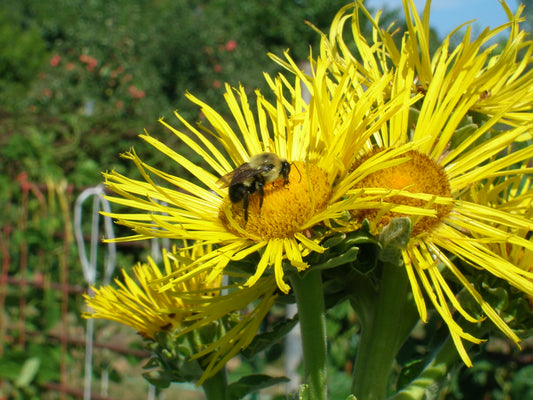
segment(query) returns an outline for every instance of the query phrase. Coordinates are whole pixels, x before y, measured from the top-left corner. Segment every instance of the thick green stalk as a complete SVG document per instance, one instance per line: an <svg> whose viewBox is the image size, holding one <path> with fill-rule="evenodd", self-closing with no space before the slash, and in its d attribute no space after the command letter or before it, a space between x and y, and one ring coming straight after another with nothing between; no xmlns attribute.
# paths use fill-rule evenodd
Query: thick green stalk
<svg viewBox="0 0 533 400"><path fill-rule="evenodd" d="M352 383L352 393L360 400L382 400L386 398L387 388L389 378L397 352L409 334L418 319L416 309L409 298L409 283L405 269L395 265L384 263L383 268L383 274L380 284L370 307L364 310L364 317L361 321L362 325L362 330ZM357 298L357 293L354 293L353 297ZM365 305L370 305L366 300Z"/></svg>
<svg viewBox="0 0 533 400"><path fill-rule="evenodd" d="M204 391L207 400L226 400L227 379L226 372L225 368L222 368L218 373L207 379L202 383L202 387Z"/></svg>
<svg viewBox="0 0 533 400"><path fill-rule="evenodd" d="M309 400L326 400L327 396L326 379L327 375L326 370L326 340L325 307L322 286L321 271L310 271L304 274L291 276L292 287L295 293L298 310L302 341L303 353L304 375L304 381L308 386Z"/></svg>

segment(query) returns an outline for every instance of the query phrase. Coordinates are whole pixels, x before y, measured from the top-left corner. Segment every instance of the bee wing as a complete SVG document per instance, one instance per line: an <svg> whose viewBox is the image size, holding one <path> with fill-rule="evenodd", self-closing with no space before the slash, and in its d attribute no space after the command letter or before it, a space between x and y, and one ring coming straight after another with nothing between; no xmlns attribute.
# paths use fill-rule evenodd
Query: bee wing
<svg viewBox="0 0 533 400"><path fill-rule="evenodd" d="M236 171L237 170L234 170L229 173L219 178L216 183L222 188L225 188L230 186L231 182Z"/></svg>
<svg viewBox="0 0 533 400"><path fill-rule="evenodd" d="M241 183L248 179L258 175L264 171L260 168L251 168L249 164L245 163L240 167L235 170L230 185Z"/></svg>
<svg viewBox="0 0 533 400"><path fill-rule="evenodd" d="M251 168L250 163L245 163L240 166L231 172L221 177L217 182L223 188L236 184L242 183L248 179L263 173L271 169L267 167Z"/></svg>
<svg viewBox="0 0 533 400"><path fill-rule="evenodd" d="M245 163L240 166L234 170L227 174L221 177L217 182L220 186L222 188L228 187L234 184L240 183L249 178L259 173L254 171L256 170L251 169L249 163Z"/></svg>

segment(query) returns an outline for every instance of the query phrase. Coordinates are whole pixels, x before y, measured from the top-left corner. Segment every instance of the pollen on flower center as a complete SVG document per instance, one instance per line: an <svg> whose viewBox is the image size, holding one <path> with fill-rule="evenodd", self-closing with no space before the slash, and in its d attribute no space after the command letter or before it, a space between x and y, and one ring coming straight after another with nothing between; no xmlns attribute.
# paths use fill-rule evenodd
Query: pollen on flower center
<svg viewBox="0 0 533 400"><path fill-rule="evenodd" d="M286 184L282 178L274 182L265 185L263 203L259 210L260 195L257 191L250 195L248 209L248 219L245 223L243 202L233 203L226 197L219 211L219 218L229 231L241 236L249 236L255 239L264 240L287 237L299 231L302 225L306 223L311 217L325 208L331 195L331 187L328 183L327 173L317 166L312 164L306 164L302 162L294 162L291 167L289 179Z"/></svg>
<svg viewBox="0 0 533 400"><path fill-rule="evenodd" d="M394 167L382 169L369 175L357 184L356 188L375 187L403 190L414 193L432 194L441 197L451 197L451 193L448 179L443 169L434 161L427 156L416 151L409 151L405 155L411 159ZM415 236L423 232L429 232L447 216L451 210L452 205L434 204L430 206L438 211L436 217L422 217L414 224L412 235ZM394 212L388 212L384 214L378 208L353 211L352 216L360 220L367 218L372 221L379 217L379 221L375 221L377 226L384 226L388 224L391 218L399 217L404 215ZM386 200L390 203L408 205L413 207L424 208L428 207L427 201L403 196L392 196ZM369 154L358 162L354 169L375 153Z"/></svg>

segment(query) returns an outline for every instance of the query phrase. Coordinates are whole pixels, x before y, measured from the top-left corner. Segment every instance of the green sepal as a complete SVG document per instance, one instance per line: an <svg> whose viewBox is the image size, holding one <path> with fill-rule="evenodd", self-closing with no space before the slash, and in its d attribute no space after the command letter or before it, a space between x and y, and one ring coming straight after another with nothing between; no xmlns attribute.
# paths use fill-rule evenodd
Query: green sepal
<svg viewBox="0 0 533 400"><path fill-rule="evenodd" d="M261 374L251 375L245 376L238 380L238 381L231 384L227 387L226 398L228 400L236 400L241 399L250 394L257 391L274 385L288 382L290 380L285 377L273 377Z"/></svg>
<svg viewBox="0 0 533 400"><path fill-rule="evenodd" d="M428 362L424 357L420 357L420 358L406 362L401 369L396 384L398 389L400 390L406 387L419 376L424 369Z"/></svg>
<svg viewBox="0 0 533 400"><path fill-rule="evenodd" d="M359 251L357 259L351 264L351 268L360 274L365 275L369 274L375 270L378 264L379 260L379 255L381 251L381 245L375 239L370 239L363 242L358 245Z"/></svg>
<svg viewBox="0 0 533 400"><path fill-rule="evenodd" d="M255 271L260 260L260 254L257 252L250 254L242 260L233 260L229 261L225 268L225 271L230 274L235 274L239 275L243 274L246 275L254 275Z"/></svg>
<svg viewBox="0 0 533 400"><path fill-rule="evenodd" d="M294 327L298 322L298 315L293 318L281 321L275 324L270 331L261 333L255 336L255 337L248 347L242 350L241 354L248 359L252 359L255 355L277 343L287 335Z"/></svg>
<svg viewBox="0 0 533 400"><path fill-rule="evenodd" d="M152 369L142 375L151 383L158 388L166 388L173 382L195 382L202 376L203 372L198 360L189 360L193 352L187 335L177 337L170 332L158 332L155 336L155 340L147 340L144 346L155 354L145 365L143 369Z"/></svg>
<svg viewBox="0 0 533 400"><path fill-rule="evenodd" d="M351 268L363 275L368 275L375 269L379 261L379 255L382 249L382 246L374 236L370 234L370 226L369 221L365 219L362 224L359 230L349 234L346 239L346 245L355 246L359 248L358 258L351 264Z"/></svg>
<svg viewBox="0 0 533 400"><path fill-rule="evenodd" d="M315 264L310 267L314 270L325 270L335 268L355 261L359 252L359 248L355 247L350 247L345 250L345 252L327 259L326 261L319 264Z"/></svg>
<svg viewBox="0 0 533 400"><path fill-rule="evenodd" d="M322 273L323 281L323 289L325 297L326 308L328 309L345 300L352 293L354 281L368 280L364 277L370 278L370 283L373 278L372 274L379 262L379 255L382 249L381 245L376 238L369 233L369 225L366 219L359 230L348 234L339 234L335 236L343 241L338 241L327 238L337 245L328 249L325 253L320 255L324 260L319 266L327 266Z"/></svg>
<svg viewBox="0 0 533 400"><path fill-rule="evenodd" d="M347 235L344 233L340 233L329 237L322 242L321 245L322 246L329 249L337 246L345 242L346 240Z"/></svg>
<svg viewBox="0 0 533 400"><path fill-rule="evenodd" d="M361 273L365 274L373 270L377 264L378 260L378 255L381 249L381 245L369 232L369 225L366 219L359 230L348 233L337 233L325 239L320 245L328 249L323 253L312 253L305 261L312 265L314 269L327 270L340 267L343 265L349 265L353 268Z"/></svg>
<svg viewBox="0 0 533 400"><path fill-rule="evenodd" d="M473 123L471 117L466 117L461 123L460 127L457 128L451 138L450 144L450 148L455 148L469 138L479 127L478 125Z"/></svg>
<svg viewBox="0 0 533 400"><path fill-rule="evenodd" d="M415 127L417 124L418 119L420 114L420 110L414 107L410 107L409 110L408 121L408 125L409 127ZM414 130L411 128L411 132L412 131Z"/></svg>
<svg viewBox="0 0 533 400"><path fill-rule="evenodd" d="M160 369L143 373L142 375L148 382L154 386L159 389L164 389L169 387L172 382L177 382L171 372L164 370ZM146 365L142 368L148 368ZM184 382L186 381L181 381Z"/></svg>
<svg viewBox="0 0 533 400"><path fill-rule="evenodd" d="M231 314L220 320L215 320L208 324L194 330L190 334L195 334L193 336L195 340L193 343L194 348L196 351L202 349L205 345L210 344L215 342L224 335L226 331L234 325L234 321L232 321Z"/></svg>
<svg viewBox="0 0 533 400"><path fill-rule="evenodd" d="M403 265L402 252L407 246L411 237L412 227L411 220L407 217L399 217L397 218L393 218L389 224L385 226L379 235L378 239L382 247L382 249L379 255L379 260L394 265L401 266Z"/></svg>

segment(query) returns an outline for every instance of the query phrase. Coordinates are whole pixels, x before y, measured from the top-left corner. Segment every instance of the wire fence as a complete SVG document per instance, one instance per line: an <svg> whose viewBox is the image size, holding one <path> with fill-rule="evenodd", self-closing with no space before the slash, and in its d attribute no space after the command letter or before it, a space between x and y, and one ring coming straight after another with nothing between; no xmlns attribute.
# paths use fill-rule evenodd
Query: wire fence
<svg viewBox="0 0 533 400"><path fill-rule="evenodd" d="M141 349L141 340L134 332L111 322L82 319L80 315L84 308L82 293L89 293L90 285L110 283L117 261L117 252L114 244L102 244L101 236L114 237L112 221L99 215L100 210L109 211L109 206L103 197L103 186L86 189L75 199L73 186L63 182L49 181L43 184L37 184L29 181L26 174L20 174L11 192L5 194L6 201L0 220L0 255L1 259L0 292L0 399L20 398L81 399L155 399L159 393L141 377L143 363L150 354ZM150 247L146 244L141 250L149 253ZM193 399L197 391L193 389L189 398ZM131 253L126 247L122 253ZM135 247L133 253L140 253Z"/></svg>

